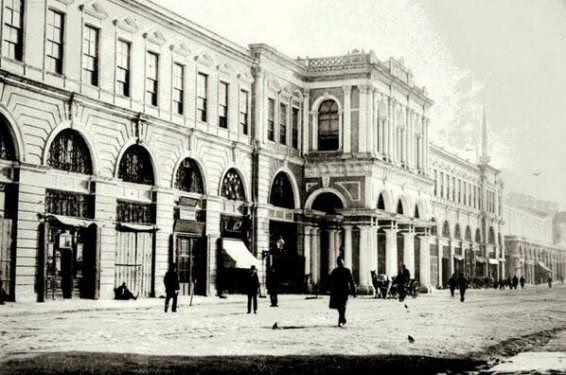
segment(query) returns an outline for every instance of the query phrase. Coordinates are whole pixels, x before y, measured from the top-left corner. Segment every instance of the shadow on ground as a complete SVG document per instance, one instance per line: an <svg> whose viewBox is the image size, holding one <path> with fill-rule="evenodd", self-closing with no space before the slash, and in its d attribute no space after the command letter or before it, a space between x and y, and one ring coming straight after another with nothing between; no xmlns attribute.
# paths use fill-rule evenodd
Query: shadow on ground
<svg viewBox="0 0 566 375"><path fill-rule="evenodd" d="M333 355L311 356L254 356L232 357L215 356L207 357L187 357L100 353L69 352L71 353L46 353L31 357L15 359L2 363L0 369L0 374L47 374L80 373L102 374L121 373L140 374L153 373L176 374L317 374L378 373L394 373L429 374L471 371L483 366L486 362L470 359L453 359L416 356L383 355L365 356L343 356Z"/></svg>

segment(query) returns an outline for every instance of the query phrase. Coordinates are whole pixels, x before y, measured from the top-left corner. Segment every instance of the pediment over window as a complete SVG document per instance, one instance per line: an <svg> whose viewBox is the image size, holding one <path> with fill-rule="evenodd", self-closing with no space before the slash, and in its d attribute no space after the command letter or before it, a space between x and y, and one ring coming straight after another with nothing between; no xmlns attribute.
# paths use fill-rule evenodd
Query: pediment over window
<svg viewBox="0 0 566 375"><path fill-rule="evenodd" d="M270 78L268 82L268 88L276 92L280 92L283 86L282 85L278 80L274 78Z"/></svg>
<svg viewBox="0 0 566 375"><path fill-rule="evenodd" d="M166 40L163 34L158 30L154 30L144 33L144 36L147 40L159 45L161 45L165 44Z"/></svg>
<svg viewBox="0 0 566 375"><path fill-rule="evenodd" d="M254 78L253 77L250 73L246 71L247 72L239 73L237 76L240 80L246 83L252 84L254 82Z"/></svg>
<svg viewBox="0 0 566 375"><path fill-rule="evenodd" d="M205 52L195 57L195 61L206 66L207 66L211 67L215 65L215 61L214 57L210 54Z"/></svg>
<svg viewBox="0 0 566 375"><path fill-rule="evenodd" d="M234 70L233 67L228 64L224 63L225 64L220 64L217 66L217 70L221 72L227 73L228 74L232 74Z"/></svg>
<svg viewBox="0 0 566 375"><path fill-rule="evenodd" d="M128 32L133 33L138 32L139 28L138 24L135 19L129 16L127 16L122 18L116 19L113 21L114 25Z"/></svg>
<svg viewBox="0 0 566 375"><path fill-rule="evenodd" d="M59 2L67 5L71 5L75 0L56 0L59 1Z"/></svg>
<svg viewBox="0 0 566 375"><path fill-rule="evenodd" d="M181 42L180 43L174 44L173 43L170 47L171 51L175 52L181 55L185 56L189 55L191 51L190 50L188 46L185 43Z"/></svg>
<svg viewBox="0 0 566 375"><path fill-rule="evenodd" d="M80 9L84 12L100 20L104 20L108 18L108 13L105 9L100 3L99 1L91 1L82 5L81 5Z"/></svg>

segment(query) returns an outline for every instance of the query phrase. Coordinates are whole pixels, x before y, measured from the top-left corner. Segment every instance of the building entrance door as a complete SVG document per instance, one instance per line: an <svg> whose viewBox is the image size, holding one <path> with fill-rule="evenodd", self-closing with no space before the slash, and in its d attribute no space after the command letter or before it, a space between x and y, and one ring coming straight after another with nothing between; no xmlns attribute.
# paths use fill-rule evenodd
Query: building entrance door
<svg viewBox="0 0 566 375"><path fill-rule="evenodd" d="M151 283L153 270L152 265L152 252L153 232L121 231L116 233L115 273L115 287L120 286L124 281L132 294L145 297L149 297L152 291L152 287Z"/></svg>
<svg viewBox="0 0 566 375"><path fill-rule="evenodd" d="M12 238L13 228L11 219L0 219L0 277L3 287L8 295L11 296L12 284Z"/></svg>
<svg viewBox="0 0 566 375"><path fill-rule="evenodd" d="M178 270L180 285L180 293L183 295L190 295L191 282L194 284L194 294L201 295L206 295L207 262L205 242L202 237L188 236L177 236L176 243L176 261Z"/></svg>

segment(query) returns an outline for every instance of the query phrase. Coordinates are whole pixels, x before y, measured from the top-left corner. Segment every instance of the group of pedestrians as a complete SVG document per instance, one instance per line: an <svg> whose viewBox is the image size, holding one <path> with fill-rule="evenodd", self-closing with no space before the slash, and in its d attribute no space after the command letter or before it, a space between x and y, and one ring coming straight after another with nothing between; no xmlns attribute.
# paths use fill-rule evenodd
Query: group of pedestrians
<svg viewBox="0 0 566 375"><path fill-rule="evenodd" d="M456 288L458 288L460 293L460 301L463 302L465 301L465 293L468 288L469 284L468 280L461 271L458 275L454 274L449 278L448 282L449 290L450 288L451 297L454 297Z"/></svg>

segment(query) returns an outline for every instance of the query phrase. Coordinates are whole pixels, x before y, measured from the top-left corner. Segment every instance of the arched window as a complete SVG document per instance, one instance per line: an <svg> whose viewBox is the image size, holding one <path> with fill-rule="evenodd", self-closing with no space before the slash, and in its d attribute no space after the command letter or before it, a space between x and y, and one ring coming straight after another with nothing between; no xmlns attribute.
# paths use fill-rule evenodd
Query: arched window
<svg viewBox="0 0 566 375"><path fill-rule="evenodd" d="M465 239L466 241L470 241L472 240L471 229L468 225L466 228L465 235Z"/></svg>
<svg viewBox="0 0 566 375"><path fill-rule="evenodd" d="M456 223L454 233L454 238L459 239L461 239L461 232L460 227L458 223Z"/></svg>
<svg viewBox="0 0 566 375"><path fill-rule="evenodd" d="M187 158L182 161L182 162L178 169L176 174L175 187L182 191L195 193L202 194L204 193L203 186L203 181L201 173L199 168L196 162L193 159Z"/></svg>
<svg viewBox="0 0 566 375"><path fill-rule="evenodd" d="M383 195L384 194L380 194L378 198L377 209L385 211L385 205Z"/></svg>
<svg viewBox="0 0 566 375"><path fill-rule="evenodd" d="M340 209L344 209L342 202L338 196L329 192L325 192L318 195L315 199L312 205L312 209L324 212L328 214L336 215Z"/></svg>
<svg viewBox="0 0 566 375"><path fill-rule="evenodd" d="M154 174L150 156L146 149L139 145L132 145L125 152L120 162L118 177L124 181L128 182L151 185L154 185Z"/></svg>
<svg viewBox="0 0 566 375"><path fill-rule="evenodd" d="M318 112L318 149L324 151L339 150L339 111L337 103L333 100L325 100L320 106Z"/></svg>
<svg viewBox="0 0 566 375"><path fill-rule="evenodd" d="M435 218L432 218L431 220L431 224L430 231L431 235L436 236L437 236L437 224Z"/></svg>
<svg viewBox="0 0 566 375"><path fill-rule="evenodd" d="M396 212L399 214L403 215L404 211L403 209L403 205L401 200L399 200L398 203Z"/></svg>
<svg viewBox="0 0 566 375"><path fill-rule="evenodd" d="M442 232L442 236L445 238L449 238L450 236L450 230L449 225L447 221L445 221L443 225Z"/></svg>
<svg viewBox="0 0 566 375"><path fill-rule="evenodd" d="M92 174L93 171L90 153L86 143L81 135L77 131L70 129L65 129L58 134L50 145L47 163L50 167L61 170L78 173L87 174Z"/></svg>
<svg viewBox="0 0 566 375"><path fill-rule="evenodd" d="M481 241L481 232L479 228L477 228L475 234L475 239L474 239L476 243L480 243Z"/></svg>
<svg viewBox="0 0 566 375"><path fill-rule="evenodd" d="M7 120L2 116L0 116L0 159L14 161L16 158L14 144L13 139L8 127Z"/></svg>
<svg viewBox="0 0 566 375"><path fill-rule="evenodd" d="M281 172L276 175L271 188L270 199L270 204L275 206L280 207L291 209L295 209L295 204L293 192L293 188L290 180L287 174L283 172Z"/></svg>
<svg viewBox="0 0 566 375"><path fill-rule="evenodd" d="M244 186L241 178L239 173L235 169L231 169L226 172L222 182L221 192L221 196L229 200L245 201L245 195Z"/></svg>
<svg viewBox="0 0 566 375"><path fill-rule="evenodd" d="M489 228L488 243L491 244L495 244L495 237L493 227L491 227Z"/></svg>

